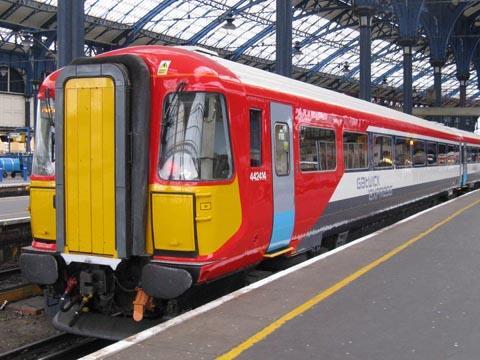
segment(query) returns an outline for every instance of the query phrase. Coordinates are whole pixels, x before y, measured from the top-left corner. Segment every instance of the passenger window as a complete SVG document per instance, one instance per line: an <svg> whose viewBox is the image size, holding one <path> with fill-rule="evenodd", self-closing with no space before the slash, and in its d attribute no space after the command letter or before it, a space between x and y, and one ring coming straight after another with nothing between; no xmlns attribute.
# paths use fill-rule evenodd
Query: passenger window
<svg viewBox="0 0 480 360"><path fill-rule="evenodd" d="M412 140L405 138L396 138L395 145L395 162L396 166L401 167L408 167L412 166L412 160L411 149L413 144Z"/></svg>
<svg viewBox="0 0 480 360"><path fill-rule="evenodd" d="M469 163L473 163L473 156L475 155L474 150L474 148L467 146L466 151L467 161L465 162Z"/></svg>
<svg viewBox="0 0 480 360"><path fill-rule="evenodd" d="M425 166L426 164L425 141L415 140L413 142L413 165L416 166Z"/></svg>
<svg viewBox="0 0 480 360"><path fill-rule="evenodd" d="M446 144L438 144L438 164L441 165L447 165L447 148Z"/></svg>
<svg viewBox="0 0 480 360"><path fill-rule="evenodd" d="M468 163L476 163L480 161L479 156L479 149L475 147L468 147L467 150L467 157Z"/></svg>
<svg viewBox="0 0 480 360"><path fill-rule="evenodd" d="M391 168L393 164L392 158L392 139L390 136L386 136L374 135L373 154L373 160L375 169Z"/></svg>
<svg viewBox="0 0 480 360"><path fill-rule="evenodd" d="M447 150L447 163L448 165L452 165L459 164L459 146L457 145L448 145Z"/></svg>
<svg viewBox="0 0 480 360"><path fill-rule="evenodd" d="M301 127L300 132L300 167L303 172L317 171L334 170L336 167L336 157L335 132L332 130L313 127Z"/></svg>
<svg viewBox="0 0 480 360"><path fill-rule="evenodd" d="M343 137L344 161L345 169L363 169L368 167L367 161L368 157L367 155L368 147L367 134L361 134L348 132L344 132Z"/></svg>
<svg viewBox="0 0 480 360"><path fill-rule="evenodd" d="M277 176L283 176L288 175L290 170L289 155L290 151L289 130L288 125L283 123L275 123L275 168Z"/></svg>
<svg viewBox="0 0 480 360"><path fill-rule="evenodd" d="M430 166L437 165L437 143L433 142L427 142L427 164Z"/></svg>
<svg viewBox="0 0 480 360"><path fill-rule="evenodd" d="M250 167L257 167L262 165L261 137L262 130L261 125L261 117L262 113L261 110L251 109L250 112Z"/></svg>

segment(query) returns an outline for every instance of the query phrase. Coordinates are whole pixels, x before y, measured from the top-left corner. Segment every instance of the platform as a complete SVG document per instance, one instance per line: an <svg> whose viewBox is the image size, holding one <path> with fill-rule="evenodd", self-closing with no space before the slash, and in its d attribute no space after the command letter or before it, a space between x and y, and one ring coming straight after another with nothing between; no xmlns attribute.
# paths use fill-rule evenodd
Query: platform
<svg viewBox="0 0 480 360"><path fill-rule="evenodd" d="M29 222L30 216L28 211L29 201L29 196L16 196L10 197L0 198L0 225L10 224L16 222Z"/></svg>
<svg viewBox="0 0 480 360"><path fill-rule="evenodd" d="M87 359L210 359L214 358L275 359L475 359L480 350L480 191L475 191L404 220L390 227L253 284L227 296L90 355Z"/></svg>

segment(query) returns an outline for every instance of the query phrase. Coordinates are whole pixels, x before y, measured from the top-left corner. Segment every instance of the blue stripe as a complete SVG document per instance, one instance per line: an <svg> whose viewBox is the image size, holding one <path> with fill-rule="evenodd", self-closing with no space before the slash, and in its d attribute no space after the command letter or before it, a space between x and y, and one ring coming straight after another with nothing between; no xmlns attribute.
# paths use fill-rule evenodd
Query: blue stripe
<svg viewBox="0 0 480 360"><path fill-rule="evenodd" d="M294 224L294 211L287 211L283 212L277 213L274 214L272 234L270 244L268 250L270 252L287 246L290 242L292 236Z"/></svg>

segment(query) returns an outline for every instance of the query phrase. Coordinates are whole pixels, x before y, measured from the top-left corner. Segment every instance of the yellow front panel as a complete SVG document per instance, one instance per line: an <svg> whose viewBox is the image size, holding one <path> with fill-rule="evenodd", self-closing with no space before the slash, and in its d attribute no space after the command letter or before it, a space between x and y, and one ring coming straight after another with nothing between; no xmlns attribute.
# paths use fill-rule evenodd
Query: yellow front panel
<svg viewBox="0 0 480 360"><path fill-rule="evenodd" d="M32 236L37 239L50 240L56 240L56 217L54 205L55 187L54 189L55 184L51 182L36 181L35 183L32 182L30 189L30 206L31 222Z"/></svg>
<svg viewBox="0 0 480 360"><path fill-rule="evenodd" d="M66 251L110 255L115 255L115 134L114 97L115 93L113 80L107 78L81 78L68 81L65 87L65 207L66 235Z"/></svg>
<svg viewBox="0 0 480 360"><path fill-rule="evenodd" d="M152 196L152 213L154 218L153 227L153 231L155 244L155 248L159 250L176 251L195 251L194 215L193 202L193 194L162 194L154 193Z"/></svg>
<svg viewBox="0 0 480 360"><path fill-rule="evenodd" d="M242 221L242 212L237 178L231 184L207 186L175 186L151 185L151 192L172 193L167 196L180 193L191 194L195 194L195 222L199 255L208 255L216 251L228 241L238 230ZM185 217L180 218L172 210L172 204L162 203L155 204L154 194L152 198L152 212L149 219L153 232L148 234L146 251L151 254L155 250L164 250L164 240L158 240L157 235L164 239L162 232L172 233L185 226L189 227L192 222L193 214L188 219L185 210ZM162 217L163 228L156 224ZM180 250L172 247L167 250ZM149 246L153 242L154 250Z"/></svg>

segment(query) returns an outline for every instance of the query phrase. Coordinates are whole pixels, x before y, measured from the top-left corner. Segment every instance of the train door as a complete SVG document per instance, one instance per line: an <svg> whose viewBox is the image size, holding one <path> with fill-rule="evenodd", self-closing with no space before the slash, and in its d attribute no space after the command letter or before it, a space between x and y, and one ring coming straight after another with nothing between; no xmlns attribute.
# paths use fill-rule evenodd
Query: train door
<svg viewBox="0 0 480 360"><path fill-rule="evenodd" d="M102 254L114 255L115 243L115 184L114 93L114 81L108 78L75 78L67 81L65 87L65 169L64 173L65 183L65 202L66 238L69 251Z"/></svg>
<svg viewBox="0 0 480 360"><path fill-rule="evenodd" d="M250 158L249 161L249 175L250 185L249 197L251 206L255 214L250 220L253 231L252 241L254 248L260 244L267 244L270 240L273 219L272 214L273 209L272 204L272 168L270 138L270 126L269 101L259 98L249 97L248 102Z"/></svg>
<svg viewBox="0 0 480 360"><path fill-rule="evenodd" d="M467 158L467 149L466 145L462 143L460 146L460 171L461 179L460 186L465 186L467 182L468 175Z"/></svg>
<svg viewBox="0 0 480 360"><path fill-rule="evenodd" d="M126 190L127 179L126 174L126 132L128 128L127 105L128 99L126 89L128 79L126 71L121 65L107 64L101 67L94 65L71 66L64 68L56 83L56 137L56 202L57 250L66 253L77 253L101 255L115 258L125 257L127 252L126 223L128 196Z"/></svg>
<svg viewBox="0 0 480 360"><path fill-rule="evenodd" d="M292 106L288 105L271 102L270 107L272 166L273 200L274 209L273 214L273 227L268 252L275 251L286 247L290 242L293 233L295 213L294 192L294 181L293 144Z"/></svg>

